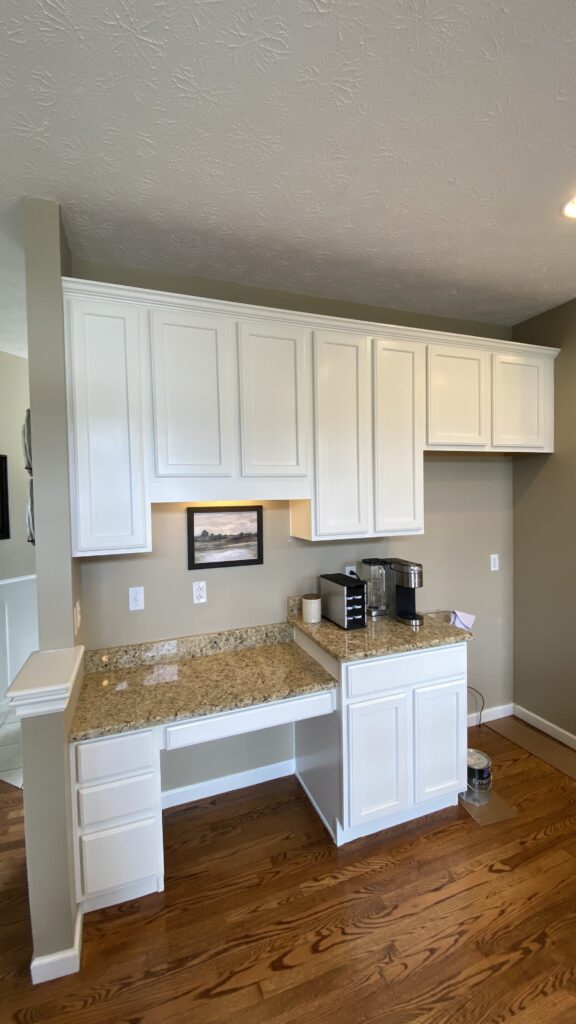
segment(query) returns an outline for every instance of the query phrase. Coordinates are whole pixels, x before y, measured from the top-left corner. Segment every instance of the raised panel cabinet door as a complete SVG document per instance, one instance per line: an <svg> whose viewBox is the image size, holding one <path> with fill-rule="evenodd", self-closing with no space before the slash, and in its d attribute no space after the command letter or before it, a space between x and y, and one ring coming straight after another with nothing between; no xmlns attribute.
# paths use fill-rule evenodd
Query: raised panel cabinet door
<svg viewBox="0 0 576 1024"><path fill-rule="evenodd" d="M548 445L551 451L551 423L554 413L546 410L552 404L553 382L553 366L551 361L525 355L513 355L494 353L492 357L493 391L493 446L505 448L531 448L542 449Z"/></svg>
<svg viewBox="0 0 576 1024"><path fill-rule="evenodd" d="M446 448L453 447L487 447L490 443L490 352L466 347L429 345L428 353L428 445L441 445Z"/></svg>
<svg viewBox="0 0 576 1024"><path fill-rule="evenodd" d="M240 393L240 416L242 447L242 475L247 477L256 476L305 476L308 470L309 418L309 400L307 362L310 357L310 331L288 325L241 321L239 325Z"/></svg>
<svg viewBox="0 0 576 1024"><path fill-rule="evenodd" d="M467 768L466 764L467 730L466 681L460 680L455 682L433 684L415 688L414 693L414 749L415 771L415 801L419 803L452 793L456 794L466 789Z"/></svg>
<svg viewBox="0 0 576 1024"><path fill-rule="evenodd" d="M426 354L424 346L417 343L397 342L377 337L373 342L374 380L374 461L375 479L374 494L375 516L375 531L387 534L421 532L424 526L423 485L423 452L425 441L425 370Z"/></svg>
<svg viewBox="0 0 576 1024"><path fill-rule="evenodd" d="M350 826L358 825L365 821L401 811L409 805L409 759L412 755L408 724L409 712L407 692L403 692L353 704L348 707L349 809Z"/></svg>
<svg viewBox="0 0 576 1024"><path fill-rule="evenodd" d="M72 504L73 554L80 555L127 552L150 549L150 512L147 500L143 432L143 359L139 327L139 312L136 306L104 299L68 298L67 303L67 362Z"/></svg>
<svg viewBox="0 0 576 1024"><path fill-rule="evenodd" d="M237 413L237 394L235 386L235 371L236 321L223 316L166 309L151 310L150 318L151 332L156 472L159 477L229 476L233 474L235 424Z"/></svg>
<svg viewBox="0 0 576 1024"><path fill-rule="evenodd" d="M318 536L352 536L367 533L369 529L369 492L372 462L371 449L371 390L369 352L369 340L365 335L322 331L317 331L314 338L316 475L316 531Z"/></svg>

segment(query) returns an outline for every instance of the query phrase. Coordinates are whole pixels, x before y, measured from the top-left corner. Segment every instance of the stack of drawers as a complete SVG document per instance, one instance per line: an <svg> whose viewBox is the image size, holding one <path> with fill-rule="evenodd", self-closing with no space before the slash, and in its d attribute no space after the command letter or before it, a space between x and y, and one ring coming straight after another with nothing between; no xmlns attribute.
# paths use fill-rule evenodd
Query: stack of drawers
<svg viewBox="0 0 576 1024"><path fill-rule="evenodd" d="M163 866L159 742L153 729L108 738L79 742L72 746L72 776L76 791L73 803L77 899L85 910L119 903L119 896L126 899L163 889Z"/></svg>

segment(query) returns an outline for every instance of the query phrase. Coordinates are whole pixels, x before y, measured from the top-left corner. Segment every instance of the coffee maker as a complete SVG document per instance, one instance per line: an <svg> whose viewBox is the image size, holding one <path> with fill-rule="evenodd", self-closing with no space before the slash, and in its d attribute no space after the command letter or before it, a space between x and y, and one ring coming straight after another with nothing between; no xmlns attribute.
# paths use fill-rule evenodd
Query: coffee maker
<svg viewBox="0 0 576 1024"><path fill-rule="evenodd" d="M414 628L418 628L423 623L423 616L416 612L416 605L415 590L423 585L423 570L421 564L398 558L383 559L385 578L385 588L386 614L391 617Z"/></svg>

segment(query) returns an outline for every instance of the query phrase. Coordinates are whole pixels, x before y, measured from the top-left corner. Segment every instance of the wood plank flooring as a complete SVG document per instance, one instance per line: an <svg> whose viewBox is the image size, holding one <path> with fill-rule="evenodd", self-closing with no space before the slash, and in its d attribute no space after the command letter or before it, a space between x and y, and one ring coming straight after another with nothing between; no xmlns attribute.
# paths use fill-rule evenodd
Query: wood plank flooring
<svg viewBox="0 0 576 1024"><path fill-rule="evenodd" d="M81 974L33 987L29 981L30 933L28 922L21 793L0 784L0 1021L99 1024L198 1024L233 1021L242 1024L474 1024L576 1024L576 782L485 726L471 731L470 741L493 756L495 785L501 796L519 809L518 818L480 828L460 806L336 850L294 779L289 778L165 812L166 892L86 916Z"/></svg>

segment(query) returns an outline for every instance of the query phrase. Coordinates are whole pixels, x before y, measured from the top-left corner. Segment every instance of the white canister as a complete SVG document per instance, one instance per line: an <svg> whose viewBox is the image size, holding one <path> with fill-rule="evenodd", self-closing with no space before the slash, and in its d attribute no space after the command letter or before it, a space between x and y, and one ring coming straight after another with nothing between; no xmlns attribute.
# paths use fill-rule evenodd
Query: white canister
<svg viewBox="0 0 576 1024"><path fill-rule="evenodd" d="M319 594L305 594L302 598L302 614L303 622L307 624L315 624L321 622L321 598Z"/></svg>

